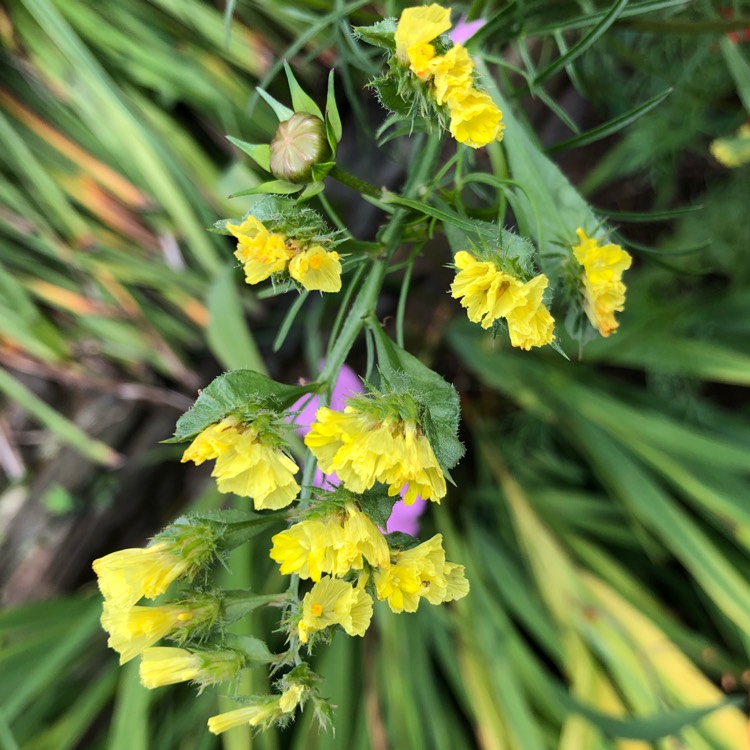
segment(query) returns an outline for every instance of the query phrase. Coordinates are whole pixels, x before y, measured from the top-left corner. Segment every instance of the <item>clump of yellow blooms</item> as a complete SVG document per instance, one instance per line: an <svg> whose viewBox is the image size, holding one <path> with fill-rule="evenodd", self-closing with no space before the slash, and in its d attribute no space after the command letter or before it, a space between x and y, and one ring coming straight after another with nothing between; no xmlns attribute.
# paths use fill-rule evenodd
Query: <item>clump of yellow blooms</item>
<svg viewBox="0 0 750 750"><path fill-rule="evenodd" d="M450 28L450 9L433 4L428 6L408 8L402 12L395 33L396 59L426 84L438 106L446 106L450 117L449 130L456 140L473 148L480 148L495 140L501 140L503 130L502 113L488 93L477 88L474 82L474 65L466 49L460 44L455 45L443 54L438 54L433 41Z"/></svg>
<svg viewBox="0 0 750 750"><path fill-rule="evenodd" d="M418 423L415 404L412 416L404 418L388 399L361 397L350 398L343 412L324 407L317 410L316 419L305 439L305 443L314 454L321 469L327 473L335 472L346 488L355 493L362 493L378 482L388 485L388 494L393 497L404 490L403 499L406 504L412 504L418 496L438 502L447 492L445 477L429 441Z"/></svg>
<svg viewBox="0 0 750 750"><path fill-rule="evenodd" d="M598 239L588 237L582 228L578 228L576 232L580 242L572 247L574 256L583 269L582 278L583 308L592 325L598 330L601 336L607 337L617 329L619 324L615 318L615 313L624 310L626 288L622 280L622 273L631 266L632 258L621 246L612 243L602 244Z"/></svg>
<svg viewBox="0 0 750 750"><path fill-rule="evenodd" d="M382 601L387 601L392 611L398 613L403 611L415 612L421 599L425 598L431 604L438 604L462 598L469 592L469 584L464 575L464 566L446 562L442 541L442 535L438 534L421 544L408 550L393 552L390 564L375 570L374 575L377 598Z"/></svg>
<svg viewBox="0 0 750 750"><path fill-rule="evenodd" d="M554 320L543 302L543 293L549 283L544 273L524 282L499 268L495 262L479 260L466 250L455 254L454 262L458 271L451 287L451 296L460 300L471 322L480 323L484 329L489 329L496 320L504 318L507 324L512 346L526 350L551 343L554 338Z"/></svg>
<svg viewBox="0 0 750 750"><path fill-rule="evenodd" d="M278 232L272 232L256 217L249 215L238 224L227 222L225 227L237 240L237 248L234 255L242 263L247 284L257 284L276 274L287 272L291 278L298 282L305 288L312 291L337 292L341 290L341 275L342 269L339 254L334 250L329 251L319 244L312 244L292 238Z"/></svg>
<svg viewBox="0 0 750 750"><path fill-rule="evenodd" d="M285 575L296 574L301 578L319 581L324 572L340 578L351 570L361 570L366 563L372 566L386 565L389 559L388 545L383 535L365 513L349 501L342 510L325 516L322 520L318 518L306 519L275 535L272 540L273 546L270 555L272 559L280 564L280 572Z"/></svg>
<svg viewBox="0 0 750 750"><path fill-rule="evenodd" d="M211 475L216 478L219 491L252 498L256 509L279 509L287 506L297 497L300 488L293 476L300 470L297 465L283 450L274 432L269 429L260 429L251 422L242 422L237 417L229 416L217 423L210 425L198 434L184 453L181 462L192 461L198 465L207 460L217 460Z"/></svg>

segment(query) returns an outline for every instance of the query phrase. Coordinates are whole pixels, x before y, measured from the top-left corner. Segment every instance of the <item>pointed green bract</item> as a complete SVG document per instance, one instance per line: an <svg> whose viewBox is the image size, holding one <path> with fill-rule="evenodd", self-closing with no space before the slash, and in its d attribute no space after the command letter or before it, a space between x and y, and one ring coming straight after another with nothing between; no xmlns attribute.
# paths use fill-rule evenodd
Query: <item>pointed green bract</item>
<svg viewBox="0 0 750 750"><path fill-rule="evenodd" d="M249 410L267 409L281 411L289 407L301 396L317 389L317 383L301 386L292 386L276 382L262 374L249 370L236 370L224 374L213 380L200 394L193 407L177 421L174 437L164 442L175 443L190 439L209 426L232 414L240 415Z"/></svg>
<svg viewBox="0 0 750 750"><path fill-rule="evenodd" d="M313 99L305 92L298 82L287 62L284 60L284 68L288 82L292 99L293 107L295 112L304 112L316 116L323 121L323 115L320 109Z"/></svg>

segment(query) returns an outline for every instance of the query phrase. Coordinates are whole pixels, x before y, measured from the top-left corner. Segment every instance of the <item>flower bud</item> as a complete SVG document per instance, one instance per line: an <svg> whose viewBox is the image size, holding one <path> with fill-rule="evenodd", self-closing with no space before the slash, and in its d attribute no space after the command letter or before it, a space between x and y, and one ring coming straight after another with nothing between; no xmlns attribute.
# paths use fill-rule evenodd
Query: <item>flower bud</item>
<svg viewBox="0 0 750 750"><path fill-rule="evenodd" d="M276 133L270 144L270 171L276 178L294 183L310 182L313 164L325 162L332 154L327 140L324 122L316 116L308 113L296 113L289 119L280 123Z"/></svg>

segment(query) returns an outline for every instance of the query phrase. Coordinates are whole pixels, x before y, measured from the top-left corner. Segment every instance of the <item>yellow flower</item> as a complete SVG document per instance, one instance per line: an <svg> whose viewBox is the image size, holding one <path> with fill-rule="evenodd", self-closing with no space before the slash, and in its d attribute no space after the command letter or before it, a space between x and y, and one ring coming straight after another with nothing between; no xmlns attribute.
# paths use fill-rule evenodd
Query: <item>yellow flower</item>
<svg viewBox="0 0 750 750"><path fill-rule="evenodd" d="M109 633L108 645L120 654L120 664L124 664L163 638L171 634L207 626L214 622L218 615L218 604L214 602L170 604L156 607L134 606L128 609L122 609L114 606L105 600L101 622L103 629Z"/></svg>
<svg viewBox="0 0 750 750"><path fill-rule="evenodd" d="M584 311L592 324L604 338L617 330L618 324L614 314L624 309L626 287L622 280L622 273L630 267L632 260L631 256L620 246L612 243L601 245L598 239L590 237L580 227L576 231L580 244L571 246L575 257L583 269Z"/></svg>
<svg viewBox="0 0 750 750"><path fill-rule="evenodd" d="M289 270L290 276L299 282L307 289L312 291L337 292L341 289L341 269L340 257L336 251L327 251L319 245L315 245L293 256L289 264Z"/></svg>
<svg viewBox="0 0 750 750"><path fill-rule="evenodd" d="M208 719L208 728L211 733L217 735L236 727L247 724L253 727L261 725L268 726L283 715L278 698L271 699L214 716Z"/></svg>
<svg viewBox="0 0 750 750"><path fill-rule="evenodd" d="M320 468L327 473L336 472L346 488L358 494L372 487L376 481L389 485L389 495L395 496L406 486L404 501L408 504L413 503L417 495L436 501L445 496L447 490L445 478L429 441L413 419L402 420L392 416L381 418L358 407L355 400L350 402L342 413L323 407L316 412L316 419L304 441L317 458Z"/></svg>
<svg viewBox="0 0 750 750"><path fill-rule="evenodd" d="M726 167L735 168L750 162L750 123L747 123L740 127L735 135L716 139L710 144L710 151L716 160Z"/></svg>
<svg viewBox="0 0 750 750"><path fill-rule="evenodd" d="M445 554L442 544L442 536L438 534L429 540L411 549L393 553L391 567L374 571L374 579L377 598L381 601L387 601L392 611L398 613L403 611L416 612L421 598L425 598L432 604L438 604L461 598L469 592L469 585L464 575L464 567L445 561Z"/></svg>
<svg viewBox="0 0 750 750"><path fill-rule="evenodd" d="M323 573L330 573L336 566L336 548L342 544L341 527L334 518L324 520L312 519L302 521L272 537L273 546L269 556L280 565L280 572L284 575L297 574L301 578L319 581Z"/></svg>
<svg viewBox="0 0 750 750"><path fill-rule="evenodd" d="M295 462L285 454L279 446L267 441L251 423L243 423L231 416L205 429L195 438L182 457L182 462L193 461L198 465L209 459L217 459L212 475L217 478L219 492L230 493L253 498L255 509L279 509L287 506L295 499L299 491L299 486L293 476L300 470Z"/></svg>
<svg viewBox="0 0 750 750"><path fill-rule="evenodd" d="M400 17L395 34L396 54L397 59L405 66L410 66L412 51L415 50L415 57L421 53L421 46L432 41L450 28L450 9L434 4L427 6L408 8L403 11Z"/></svg>
<svg viewBox="0 0 750 750"><path fill-rule="evenodd" d="M305 686L300 683L294 683L288 687L279 698L279 706L283 712L290 713L298 706L305 691Z"/></svg>
<svg viewBox="0 0 750 750"><path fill-rule="evenodd" d="M551 343L554 338L554 320L543 303L543 294L548 282L547 277L542 274L532 279L521 287L526 294L526 299L524 303L512 309L507 318L510 340L512 345L528 351L533 347L538 347Z"/></svg>
<svg viewBox="0 0 750 750"><path fill-rule="evenodd" d="M365 559L372 566L388 565L389 559L388 546L384 536L373 522L352 503L347 503L343 513L334 514L322 520L316 519L305 520L274 536L270 557L280 565L280 572L285 575L296 573L301 578L319 581L323 572L338 577L344 576L351 569L362 570Z"/></svg>
<svg viewBox="0 0 750 750"><path fill-rule="evenodd" d="M302 605L302 616L298 624L298 632L301 643L307 643L310 634L321 630L332 625L340 625L348 635L362 636L369 625L373 610L372 598L362 589L354 587L345 581L325 576L305 595Z"/></svg>
<svg viewBox="0 0 750 750"><path fill-rule="evenodd" d="M234 254L243 265L247 283L256 284L268 278L274 273L278 273L284 271L293 252L286 247L286 238L283 234L271 233L256 217L248 216L239 224L233 224L227 221L226 228L238 239L238 246Z"/></svg>
<svg viewBox="0 0 750 750"><path fill-rule="evenodd" d="M490 96L485 92L471 88L467 90L458 90L454 96L450 96L447 101L450 114L450 132L457 141L473 148L480 148L495 140L501 140L504 127L502 120L502 113Z"/></svg>
<svg viewBox="0 0 750 750"><path fill-rule="evenodd" d="M444 55L436 59L431 67L435 97L437 104L441 105L462 99L473 87L473 81L472 77L474 65L466 49L460 45L455 45Z"/></svg>
<svg viewBox="0 0 750 750"><path fill-rule="evenodd" d="M201 688L233 679L245 665L241 655L233 651L214 651L192 652L182 648L166 647L151 647L143 651L139 674L141 683L145 687L151 689L175 683L191 681L199 683Z"/></svg>
<svg viewBox="0 0 750 750"><path fill-rule="evenodd" d="M152 599L165 592L172 582L190 570L197 560L189 555L182 555L180 548L163 541L146 548L123 549L105 556L94 561L92 566L98 578L99 587L106 600L114 607L125 609L133 605L144 596ZM201 562L208 558L204 557Z"/></svg>
<svg viewBox="0 0 750 750"><path fill-rule="evenodd" d="M548 282L544 273L525 283L501 270L492 261L479 261L466 251L459 251L454 259L458 272L451 287L452 298L461 299L461 305L466 309L470 321L481 324L487 330L498 318L506 318L512 345L527 350L533 346L540 346L550 343L553 339L554 320L543 303L542 296Z"/></svg>
<svg viewBox="0 0 750 750"><path fill-rule="evenodd" d="M440 58L435 56L435 49L433 45L428 43L424 43L411 46L408 51L409 67L419 78L424 79L428 78L433 72L434 65Z"/></svg>

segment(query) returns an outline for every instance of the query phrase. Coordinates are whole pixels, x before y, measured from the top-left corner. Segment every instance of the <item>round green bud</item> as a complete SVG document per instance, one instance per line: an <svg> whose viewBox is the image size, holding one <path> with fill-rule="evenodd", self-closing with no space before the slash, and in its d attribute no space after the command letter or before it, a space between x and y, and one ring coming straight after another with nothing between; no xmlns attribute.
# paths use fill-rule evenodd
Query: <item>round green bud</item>
<svg viewBox="0 0 750 750"><path fill-rule="evenodd" d="M311 180L313 164L326 162L332 156L326 135L325 123L317 116L307 113L295 113L290 119L280 123L276 133L270 144L270 171L276 178L294 183L305 183Z"/></svg>

